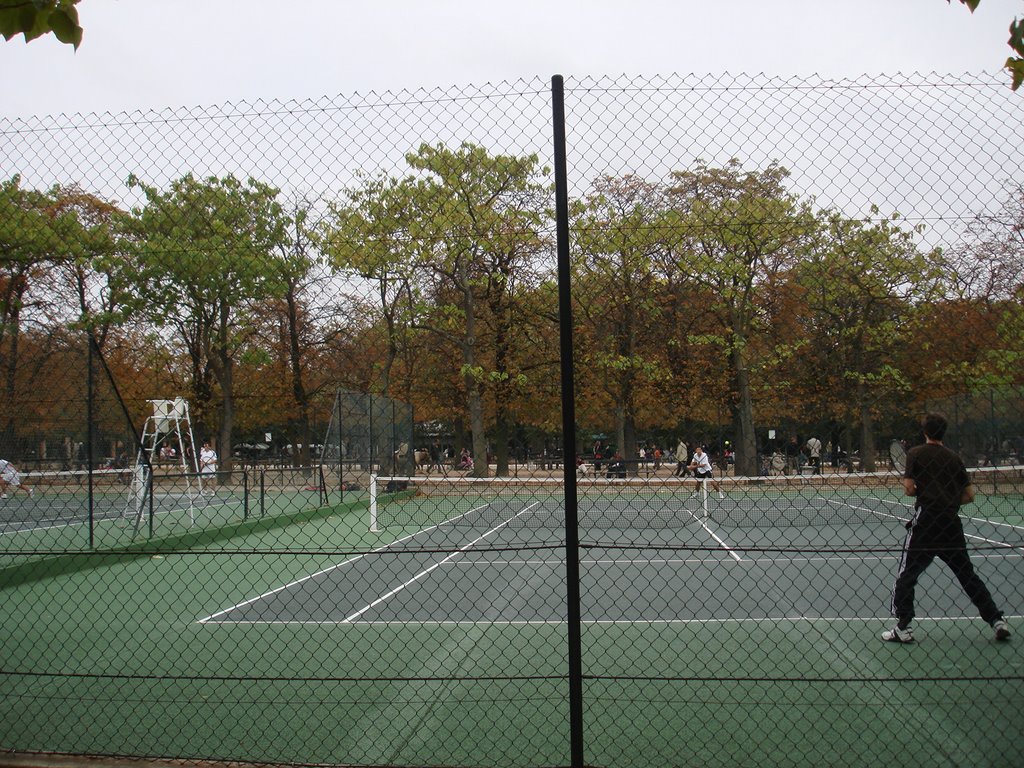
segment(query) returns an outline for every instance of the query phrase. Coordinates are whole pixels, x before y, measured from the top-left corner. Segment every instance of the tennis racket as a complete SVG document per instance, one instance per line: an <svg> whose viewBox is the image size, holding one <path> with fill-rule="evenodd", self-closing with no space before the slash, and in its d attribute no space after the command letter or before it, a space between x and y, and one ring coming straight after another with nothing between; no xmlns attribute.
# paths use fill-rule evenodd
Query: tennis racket
<svg viewBox="0 0 1024 768"><path fill-rule="evenodd" d="M902 474L906 468L906 450L901 441L894 440L890 443L889 452L890 457L893 466L896 471Z"/></svg>

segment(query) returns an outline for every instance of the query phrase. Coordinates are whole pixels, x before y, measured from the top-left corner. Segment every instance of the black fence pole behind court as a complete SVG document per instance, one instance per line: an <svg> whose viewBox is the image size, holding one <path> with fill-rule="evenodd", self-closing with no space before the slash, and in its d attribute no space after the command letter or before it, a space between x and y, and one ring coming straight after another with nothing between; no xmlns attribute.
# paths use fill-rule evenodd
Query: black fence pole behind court
<svg viewBox="0 0 1024 768"><path fill-rule="evenodd" d="M87 344L87 389L86 422L87 499L89 527L89 550L95 549L95 526L93 474L94 408L94 378L93 339L91 330L86 330Z"/></svg>
<svg viewBox="0 0 1024 768"><path fill-rule="evenodd" d="M584 766L582 666L578 506L575 459L576 455L573 361L573 344L569 250L567 174L563 78L557 75L552 78L553 135L556 196L556 224L559 304L562 416L563 426L563 469L565 481L565 515L569 688L571 765L576 768Z"/></svg>

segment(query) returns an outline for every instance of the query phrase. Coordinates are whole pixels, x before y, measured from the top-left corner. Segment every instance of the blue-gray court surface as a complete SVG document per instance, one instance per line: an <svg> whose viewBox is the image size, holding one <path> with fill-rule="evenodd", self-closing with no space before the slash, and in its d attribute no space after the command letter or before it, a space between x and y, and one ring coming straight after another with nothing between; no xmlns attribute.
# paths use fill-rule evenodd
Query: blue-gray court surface
<svg viewBox="0 0 1024 768"><path fill-rule="evenodd" d="M592 498L585 483L580 491L584 618L591 622L806 621L813 618L855 622L889 619L885 609L911 507L890 485L827 495L811 484L767 499L750 497L750 487L725 483L721 499L714 489L683 482L659 485L622 483L611 496L607 484ZM370 552L353 556L264 596L254 596L203 621L432 622L565 622L564 582L562 503L544 483L485 481L479 491L472 483L418 478L409 484L436 486L433 496L398 498L380 528L396 538ZM1019 562L1024 525L967 515L965 525L968 540L977 548L973 558L998 595L1020 595ZM922 618L961 621L976 620L954 584L920 589ZM518 582L548 585L544 590L498 589ZM936 577L945 566L935 561Z"/></svg>

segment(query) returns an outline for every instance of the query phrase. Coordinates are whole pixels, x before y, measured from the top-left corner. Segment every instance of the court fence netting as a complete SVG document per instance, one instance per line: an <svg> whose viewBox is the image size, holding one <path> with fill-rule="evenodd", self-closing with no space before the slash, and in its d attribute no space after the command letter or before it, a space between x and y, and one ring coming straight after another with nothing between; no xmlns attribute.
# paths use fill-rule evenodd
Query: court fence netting
<svg viewBox="0 0 1024 768"><path fill-rule="evenodd" d="M297 765L494 766L801 766L886 764L909 754L946 766L1016 764L1024 718L1021 651L1024 503L1024 103L999 74L916 74L835 80L761 75L551 78L467 87L136 112L0 119L0 759L70 756ZM961 457L975 497L958 512L972 566L1009 624L1009 643L985 623L939 547L914 592L913 644L887 643L892 590L917 513L904 478L927 412L948 418L944 443ZM150 428L160 402L188 415L189 438Z"/></svg>

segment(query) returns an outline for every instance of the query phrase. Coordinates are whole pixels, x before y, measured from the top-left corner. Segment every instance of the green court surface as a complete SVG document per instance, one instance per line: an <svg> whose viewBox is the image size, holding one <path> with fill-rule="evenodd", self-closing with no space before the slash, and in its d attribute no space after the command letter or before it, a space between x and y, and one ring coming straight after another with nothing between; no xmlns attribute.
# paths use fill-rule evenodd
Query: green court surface
<svg viewBox="0 0 1024 768"><path fill-rule="evenodd" d="M158 536L124 545L124 520L104 552L50 555L52 569L26 572L26 560L39 560L47 531L19 531L4 543L6 569L0 570L0 715L2 748L33 751L357 765L562 765L570 763L564 548L554 528L491 521L488 525L405 524L370 533L365 493L324 509L304 491L265 497L261 514L229 504L204 509L209 524L199 530L180 519L159 522ZM696 509L710 514L651 529L597 528L581 531L581 597L585 754L588 765L798 766L888 764L895 755L916 756L931 765L1007 765L1019 759L1019 743L993 741L1024 731L1024 662L1019 639L996 645L941 565L934 565L920 591L917 645L895 646L877 640L889 622L885 608L899 550L901 525L848 519L824 527L740 525L712 512L721 499L698 499ZM1021 520L966 522L971 535L988 542L974 553L979 568L1015 617L1022 584ZM428 518L442 509L409 494L403 504L432 506ZM56 562L81 557L88 565L60 568ZM903 503L878 493L880 504Z"/></svg>

